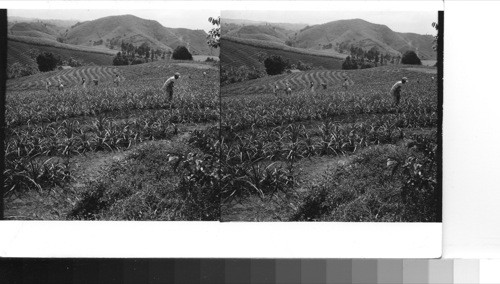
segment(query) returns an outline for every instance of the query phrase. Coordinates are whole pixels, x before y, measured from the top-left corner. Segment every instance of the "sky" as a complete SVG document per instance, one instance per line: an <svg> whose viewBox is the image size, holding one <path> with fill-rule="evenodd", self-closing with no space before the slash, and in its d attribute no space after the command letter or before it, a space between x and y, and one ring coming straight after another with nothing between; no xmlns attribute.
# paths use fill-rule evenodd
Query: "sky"
<svg viewBox="0 0 500 284"><path fill-rule="evenodd" d="M369 12L363 11L288 11L284 12L276 11L249 11L239 10L237 11L222 11L221 18L240 19L281 23L302 23L310 25L322 24L332 21L359 18L377 24L382 24L387 26L392 30L396 32L409 32L421 34L435 34L436 32L431 23L437 21L437 11L388 12L384 11Z"/></svg>
<svg viewBox="0 0 500 284"><path fill-rule="evenodd" d="M72 20L85 21L92 20L108 16L131 14L141 18L157 21L165 27L175 28L201 29L208 31L213 28L212 24L208 21L208 17L216 17L220 15L220 10L167 10L163 9L153 10L122 10L118 9L112 10L73 10L69 9L31 10L18 10L8 9L8 16L14 16L30 18Z"/></svg>

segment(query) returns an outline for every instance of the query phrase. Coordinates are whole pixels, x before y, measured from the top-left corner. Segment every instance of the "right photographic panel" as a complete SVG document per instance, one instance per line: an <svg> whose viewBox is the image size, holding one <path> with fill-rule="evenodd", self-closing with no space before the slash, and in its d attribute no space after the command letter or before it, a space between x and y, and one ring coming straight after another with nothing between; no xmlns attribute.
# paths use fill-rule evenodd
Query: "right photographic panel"
<svg viewBox="0 0 500 284"><path fill-rule="evenodd" d="M320 221L343 222L441 222L442 208L442 27L443 11L392 11L360 12L235 10L221 12L220 68L221 92L221 221Z"/></svg>

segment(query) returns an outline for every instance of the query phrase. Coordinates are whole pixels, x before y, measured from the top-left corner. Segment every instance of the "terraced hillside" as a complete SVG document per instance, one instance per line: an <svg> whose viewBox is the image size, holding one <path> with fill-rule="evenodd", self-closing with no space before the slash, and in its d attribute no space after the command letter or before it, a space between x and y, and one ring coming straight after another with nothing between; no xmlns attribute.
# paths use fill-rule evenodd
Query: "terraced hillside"
<svg viewBox="0 0 500 284"><path fill-rule="evenodd" d="M313 82L316 89L320 88L322 83L327 83L327 88L340 88L340 87L346 77L351 86L354 82L349 78L348 72L341 70L314 70L310 71L300 72L275 76L271 76L249 81L224 86L222 96L237 95L273 93L273 88L276 84L283 91L287 82L294 91L308 89L310 85L310 82Z"/></svg>
<svg viewBox="0 0 500 284"><path fill-rule="evenodd" d="M17 80L11 80L7 82L8 90L18 90L41 89L45 88L45 82L49 82L54 86L60 79L66 87L79 85L84 77L88 83L94 79L97 79L101 82L112 82L115 75L120 73L117 68L110 66L85 66L83 67L72 68L59 71L55 71L44 73L39 73L32 76L21 77Z"/></svg>
<svg viewBox="0 0 500 284"><path fill-rule="evenodd" d="M267 47L261 46L255 46L234 41L226 38L222 38L221 41L221 64L228 66L238 67L243 65L250 67L261 68L263 64L258 61L258 53L264 53L268 55L278 55L286 59L290 60L291 63L295 63L299 61L305 62L312 65L317 68L334 69L341 69L342 59L332 57L334 56L319 55L313 51L309 54L305 49L302 53L286 50L278 49L272 46Z"/></svg>
<svg viewBox="0 0 500 284"><path fill-rule="evenodd" d="M156 69L160 70L169 66L192 67L200 69L213 69L213 66L201 63L189 63L173 60L163 60L147 64L128 66L86 66L35 74L35 75L23 77L16 79L7 81L7 88L12 91L45 89L45 83L48 81L54 86L60 79L65 87L72 87L80 85L83 78L87 81L87 86L90 86L93 79L99 80L99 85L113 85L114 77L118 74L121 82L132 80L138 76L151 73L151 71ZM155 78L165 78L170 74L163 74L159 73Z"/></svg>
<svg viewBox="0 0 500 284"><path fill-rule="evenodd" d="M361 84L367 79L371 81L374 76L378 77L382 74L388 76L407 71L431 74L436 74L436 68L412 67L401 65L400 67L388 66L355 71L349 70L314 70L274 76L270 76L258 79L232 84L222 87L222 97L233 96L259 94L268 94L273 93L274 86L277 85L283 91L287 82L295 93L297 91L310 90L310 82L313 82L315 91L320 91L324 90L321 84L326 84L326 90L331 91L337 91L342 90L342 84L346 78L348 81L348 86L350 87L356 84ZM398 76L392 76L392 80L396 81L400 79ZM364 74L361 78L359 74Z"/></svg>

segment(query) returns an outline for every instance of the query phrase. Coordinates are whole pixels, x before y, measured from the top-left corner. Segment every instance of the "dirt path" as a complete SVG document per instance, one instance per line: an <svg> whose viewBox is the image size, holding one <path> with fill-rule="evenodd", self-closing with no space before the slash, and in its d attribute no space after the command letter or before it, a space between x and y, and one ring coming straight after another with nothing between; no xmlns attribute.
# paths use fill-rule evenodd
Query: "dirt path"
<svg viewBox="0 0 500 284"><path fill-rule="evenodd" d="M18 197L14 196L8 200L4 213L6 219L35 220L56 220L65 219L67 214L75 205L80 197L81 193L89 182L96 181L103 177L115 163L123 161L138 150L151 144L160 145L167 145L171 143L187 143L194 130L205 130L212 126L216 125L216 123L202 124L196 124L178 124L179 134L174 137L170 140L162 140L146 141L140 144L134 146L129 149L110 152L93 152L71 158L70 163L70 170L73 177L73 181L63 187L56 187L48 191L40 192L28 192L24 195Z"/></svg>
<svg viewBox="0 0 500 284"><path fill-rule="evenodd" d="M299 180L299 186L297 190L300 193L308 192L306 191L313 185L318 184L325 174L329 172L337 167L346 165L348 163L352 160L352 157L344 156L323 156L319 157L307 158L301 160L297 165L298 171L297 179Z"/></svg>
<svg viewBox="0 0 500 284"><path fill-rule="evenodd" d="M292 215L296 209L301 199L313 185L320 182L327 172L337 167L346 165L352 160L352 156L320 156L322 157L305 158L301 160L295 165L296 169L295 177L298 181L298 187L287 196L282 195L279 197L261 199L256 196L251 196L240 202L233 202L221 205L221 215L222 221L264 221L268 222L279 221L286 221L288 217Z"/></svg>
<svg viewBox="0 0 500 284"><path fill-rule="evenodd" d="M143 147L154 144L157 145L166 145L174 142L187 143L192 133L196 130L204 130L216 124L212 123L208 124L192 124L178 125L179 130L179 134L174 137L170 140L160 140L146 141L142 143L125 150L120 150L106 153L100 152L88 154L84 156L75 157L72 162L73 166L72 173L73 171L75 182L71 185L77 188L84 187L86 183L98 180L114 163L126 160L127 157Z"/></svg>

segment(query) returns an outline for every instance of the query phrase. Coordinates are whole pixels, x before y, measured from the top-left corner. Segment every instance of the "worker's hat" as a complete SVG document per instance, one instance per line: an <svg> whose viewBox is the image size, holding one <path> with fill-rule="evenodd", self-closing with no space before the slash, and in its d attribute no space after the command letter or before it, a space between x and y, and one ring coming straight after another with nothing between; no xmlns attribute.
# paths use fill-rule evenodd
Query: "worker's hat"
<svg viewBox="0 0 500 284"><path fill-rule="evenodd" d="M178 77L180 77L180 73L176 72L174 75Z"/></svg>
<svg viewBox="0 0 500 284"><path fill-rule="evenodd" d="M402 80L403 81L408 81L407 77L403 77Z"/></svg>

